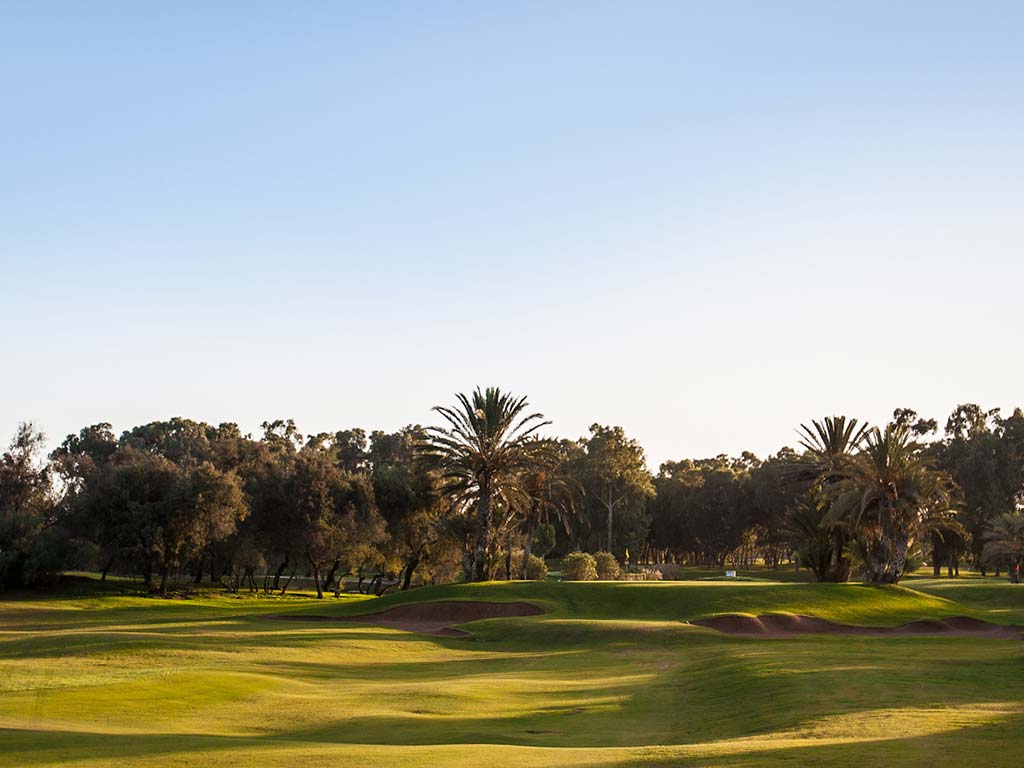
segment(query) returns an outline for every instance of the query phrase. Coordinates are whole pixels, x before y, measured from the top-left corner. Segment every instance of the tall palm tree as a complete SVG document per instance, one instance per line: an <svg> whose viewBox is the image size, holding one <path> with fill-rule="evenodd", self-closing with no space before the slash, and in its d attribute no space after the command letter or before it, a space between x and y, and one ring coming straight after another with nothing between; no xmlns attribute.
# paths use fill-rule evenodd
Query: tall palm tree
<svg viewBox="0 0 1024 768"><path fill-rule="evenodd" d="M831 522L845 521L855 533L859 552L863 560L868 581L875 583L896 583L903 576L907 563L909 549L922 534L941 528L949 530L957 525L952 518L952 480L946 473L933 469L905 426L890 424L883 430L875 428L870 431L863 447L850 464L845 467L829 517Z"/></svg>
<svg viewBox="0 0 1024 768"><path fill-rule="evenodd" d="M489 577L488 554L493 538L493 510L495 502L503 499L508 503L518 477L539 465L544 466L551 462L549 441L536 440L536 432L550 423L539 413L526 413L528 405L526 397L516 397L491 387L482 391L478 387L470 396L458 394L456 407L434 407L448 425L428 428L424 454L441 473L444 491L475 510L471 567L473 581L484 581Z"/></svg>
<svg viewBox="0 0 1024 768"><path fill-rule="evenodd" d="M856 419L843 416L834 416L799 427L800 443L805 452L786 469L785 480L808 490L807 496L794 508L789 527L798 539L798 548L814 561L815 576L820 580L846 582L850 577L851 560L844 554L851 535L842 520L835 520L828 514L835 489L869 432L869 427Z"/></svg>

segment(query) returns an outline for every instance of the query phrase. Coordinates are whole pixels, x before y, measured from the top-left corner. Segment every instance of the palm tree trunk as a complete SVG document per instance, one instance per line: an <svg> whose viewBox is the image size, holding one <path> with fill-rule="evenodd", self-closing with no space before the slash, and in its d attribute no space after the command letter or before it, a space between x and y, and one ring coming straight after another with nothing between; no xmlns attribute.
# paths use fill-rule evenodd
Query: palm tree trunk
<svg viewBox="0 0 1024 768"><path fill-rule="evenodd" d="M903 576L907 563L909 544L906 538L899 535L894 543L894 552L891 577L891 583L896 584Z"/></svg>
<svg viewBox="0 0 1024 768"><path fill-rule="evenodd" d="M490 544L492 524L492 504L490 478L484 477L480 484L480 492L477 505L477 513L475 522L473 560L473 581L488 581L487 552Z"/></svg>
<svg viewBox="0 0 1024 768"><path fill-rule="evenodd" d="M613 544L613 510L614 504L610 502L610 495L609 498L609 502L606 503L607 511L607 551L611 552Z"/></svg>
<svg viewBox="0 0 1024 768"><path fill-rule="evenodd" d="M532 553L532 543L535 521L532 514L527 521L526 537L524 545L521 573L521 578L526 581L529 577L528 572L529 561Z"/></svg>

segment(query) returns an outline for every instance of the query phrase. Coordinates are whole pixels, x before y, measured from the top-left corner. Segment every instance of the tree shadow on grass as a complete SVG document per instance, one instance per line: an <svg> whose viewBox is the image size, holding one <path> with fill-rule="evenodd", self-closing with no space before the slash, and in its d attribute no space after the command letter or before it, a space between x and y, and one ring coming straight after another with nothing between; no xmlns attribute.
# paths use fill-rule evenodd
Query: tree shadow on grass
<svg viewBox="0 0 1024 768"><path fill-rule="evenodd" d="M896 733L880 738L871 734L839 740L815 739L765 739L735 742L713 741L688 745L665 745L627 749L628 758L606 760L598 746L574 745L580 750L590 750L596 764L613 768L767 768L799 766L838 768L866 765L897 765L903 768L961 768L966 765L983 765L987 768L1020 768L1019 740L1024 720L1019 714L986 723L912 735ZM258 738L193 734L107 734L71 731L0 728L1 763L26 767L112 760L127 761L176 756L182 763L195 761L202 752L204 762L217 765L216 752L234 752L257 759L261 753L270 757L276 749L300 748L313 759L322 749L326 765L345 759L345 746L351 746L354 754L362 753L367 745L384 749L379 765L434 765L430 752L406 752L404 742L354 742L341 732L335 738L310 741L311 732L284 737ZM515 741L461 743L485 760L489 746L526 746ZM459 747L460 741L437 742L436 747ZM557 756L550 761L551 766L563 764ZM570 757L576 750L568 749L565 754Z"/></svg>
<svg viewBox="0 0 1024 768"><path fill-rule="evenodd" d="M687 746L663 746L638 749L629 759L607 763L607 768L789 768L793 766L814 766L818 768L849 768L853 766L899 766L903 768L962 768L966 766L984 766L988 768L1021 768L1021 738L1024 716L1011 715L990 723L955 727L935 732L913 735L900 734L897 724L889 735L879 737L869 734L844 740L810 739L790 741L753 740L748 743L711 742Z"/></svg>

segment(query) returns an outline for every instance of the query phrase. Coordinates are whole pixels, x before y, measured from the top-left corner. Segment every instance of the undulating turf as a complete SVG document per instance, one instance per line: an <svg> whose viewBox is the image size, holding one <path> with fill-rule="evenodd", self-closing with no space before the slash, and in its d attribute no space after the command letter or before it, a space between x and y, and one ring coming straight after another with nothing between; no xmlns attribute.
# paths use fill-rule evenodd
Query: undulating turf
<svg viewBox="0 0 1024 768"><path fill-rule="evenodd" d="M212 594L191 600L163 600L89 588L73 594L0 597L0 765L9 766L367 766L740 766L955 765L1020 766L1024 761L1024 642L978 638L806 636L782 640L736 638L683 623L717 613L794 612L855 624L892 625L915 619L967 614L995 621L1024 621L1024 588L990 580L955 581L914 580L905 588L743 582L579 583L504 583L427 588L377 599L314 600L309 598L239 599ZM352 614L385 609L400 602L438 599L528 600L548 611L541 617L475 622L469 638L438 638L348 623L281 622L272 617L281 613Z"/></svg>

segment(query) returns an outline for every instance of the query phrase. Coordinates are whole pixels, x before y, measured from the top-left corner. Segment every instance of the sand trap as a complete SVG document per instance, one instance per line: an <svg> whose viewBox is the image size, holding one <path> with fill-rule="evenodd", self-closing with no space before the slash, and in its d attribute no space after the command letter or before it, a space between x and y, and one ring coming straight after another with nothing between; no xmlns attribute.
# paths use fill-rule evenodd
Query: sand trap
<svg viewBox="0 0 1024 768"><path fill-rule="evenodd" d="M885 635L966 636L1024 639L1024 626L993 624L970 617L952 617L941 620L921 620L895 627L875 627L844 625L813 617L787 614L766 614L755 617L730 614L692 621L692 624L708 627L727 634L769 638L776 638L802 634Z"/></svg>
<svg viewBox="0 0 1024 768"><path fill-rule="evenodd" d="M329 622L355 622L437 636L462 637L471 634L451 626L484 619L534 616L543 614L543 610L530 603L522 602L438 601L399 605L381 612L352 616L292 615L279 615L274 618L298 621Z"/></svg>

